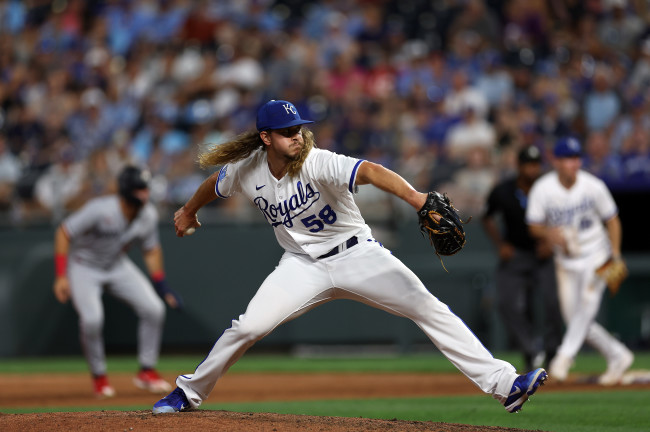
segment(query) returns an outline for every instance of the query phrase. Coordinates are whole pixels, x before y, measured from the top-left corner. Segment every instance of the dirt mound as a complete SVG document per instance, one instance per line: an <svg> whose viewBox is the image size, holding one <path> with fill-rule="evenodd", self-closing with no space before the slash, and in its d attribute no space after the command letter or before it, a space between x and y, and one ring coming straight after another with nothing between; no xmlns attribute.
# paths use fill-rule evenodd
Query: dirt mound
<svg viewBox="0 0 650 432"><path fill-rule="evenodd" d="M519 429L427 422L317 416L289 415L266 413L240 413L221 411L198 410L198 411L153 416L150 411L133 411L129 412L115 411L25 414L0 414L0 429L10 431L26 430L55 432L77 430L110 431L137 431L141 432L175 430L246 431L265 431L298 432L308 431L329 432L344 432L353 431L362 432L401 431L469 432L500 431L523 431Z"/></svg>

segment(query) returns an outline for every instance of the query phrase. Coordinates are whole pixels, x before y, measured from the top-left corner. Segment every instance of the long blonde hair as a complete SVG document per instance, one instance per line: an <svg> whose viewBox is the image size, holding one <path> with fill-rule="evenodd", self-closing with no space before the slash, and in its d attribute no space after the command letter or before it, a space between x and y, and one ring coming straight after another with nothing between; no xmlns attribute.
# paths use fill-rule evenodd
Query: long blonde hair
<svg viewBox="0 0 650 432"><path fill-rule="evenodd" d="M220 166L242 160L250 156L253 152L259 148L266 149L266 148L257 130L251 130L240 134L228 142L221 144L211 145L209 149L199 154L198 159L199 166L204 169L214 166ZM302 132L304 144L300 154L298 158L289 164L287 173L291 177L297 175L311 149L316 147L313 132L303 127Z"/></svg>

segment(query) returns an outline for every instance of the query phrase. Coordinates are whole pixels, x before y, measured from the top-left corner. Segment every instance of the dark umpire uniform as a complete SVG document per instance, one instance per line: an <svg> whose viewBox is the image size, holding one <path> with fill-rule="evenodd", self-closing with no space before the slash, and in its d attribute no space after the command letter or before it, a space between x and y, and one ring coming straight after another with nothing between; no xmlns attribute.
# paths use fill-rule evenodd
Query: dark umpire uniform
<svg viewBox="0 0 650 432"><path fill-rule="evenodd" d="M496 185L490 193L482 220L483 225L489 237L498 248L499 262L496 274L496 285L499 310L506 328L514 339L524 356L526 370L532 369L536 360L543 352L546 363L553 358L562 338L563 326L558 304L555 274L551 250L549 246L536 243L529 233L525 220L528 191L541 172L541 155L539 149L532 146L524 149L518 154L518 170L517 175ZM535 301L541 299L543 303L544 319L543 343L536 333L534 315ZM502 216L502 230L499 230L495 217L498 213Z"/></svg>

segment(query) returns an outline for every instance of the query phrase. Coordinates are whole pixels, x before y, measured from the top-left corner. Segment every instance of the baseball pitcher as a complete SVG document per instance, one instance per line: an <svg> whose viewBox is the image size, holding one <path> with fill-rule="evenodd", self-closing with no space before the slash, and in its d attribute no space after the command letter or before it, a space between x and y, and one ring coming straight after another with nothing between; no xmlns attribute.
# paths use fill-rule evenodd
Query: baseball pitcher
<svg viewBox="0 0 650 432"><path fill-rule="evenodd" d="M447 197L435 192L421 193L415 190L399 175L377 164L315 148L313 134L302 125L313 122L301 118L295 106L288 101L272 100L261 107L257 115L257 130L244 133L229 142L213 148L200 156L202 166L222 166L221 170L206 179L193 196L175 215L175 227L178 237L201 226L196 216L199 209L217 197L225 199L236 193L245 195L263 214L285 252L275 270L266 278L246 309L219 338L205 359L192 374L181 375L176 379L177 388L154 405L153 414L177 412L195 408L207 399L218 380L254 343L273 331L276 327L305 313L316 306L335 299L351 299L414 321L449 360L482 390L501 402L509 412L516 412L547 378L546 372L541 368L519 377L509 363L494 358L462 321L429 292L413 272L374 239L354 200L356 186L371 184L404 200L417 210L422 231L429 236L439 254L453 254L465 245L462 226Z"/></svg>

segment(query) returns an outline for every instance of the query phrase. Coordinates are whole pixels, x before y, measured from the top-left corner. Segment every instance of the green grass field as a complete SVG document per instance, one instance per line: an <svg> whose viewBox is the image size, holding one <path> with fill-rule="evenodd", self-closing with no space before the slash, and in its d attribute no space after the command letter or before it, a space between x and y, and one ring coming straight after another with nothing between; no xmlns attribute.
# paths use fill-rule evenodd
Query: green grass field
<svg viewBox="0 0 650 432"><path fill-rule="evenodd" d="M605 391L581 392L546 392L542 389L519 414L507 414L493 399L482 395L415 398L305 401L287 402L226 403L215 404L207 402L201 408L248 412L272 412L298 414L431 421L507 427L559 432L570 431L601 432L650 431L650 384L646 389L627 389L620 387ZM457 370L440 354L371 357L302 359L287 356L251 354L243 357L232 369L230 373L262 372L292 372L449 372ZM85 372L88 368L81 357L40 359L0 359L0 373L56 373ZM160 371L177 373L190 372L203 358L199 356L163 356L159 364ZM580 355L572 372L589 374L601 372L605 366L604 360L594 354L585 353ZM113 357L108 360L109 370L131 372L137 367L135 359L128 357ZM88 408L6 409L0 407L0 411L6 413L64 411L80 411ZM650 370L650 353L637 353L633 369ZM104 409L129 410L149 410L150 406L119 406L107 405ZM517 365L519 355L505 353L496 355Z"/></svg>

